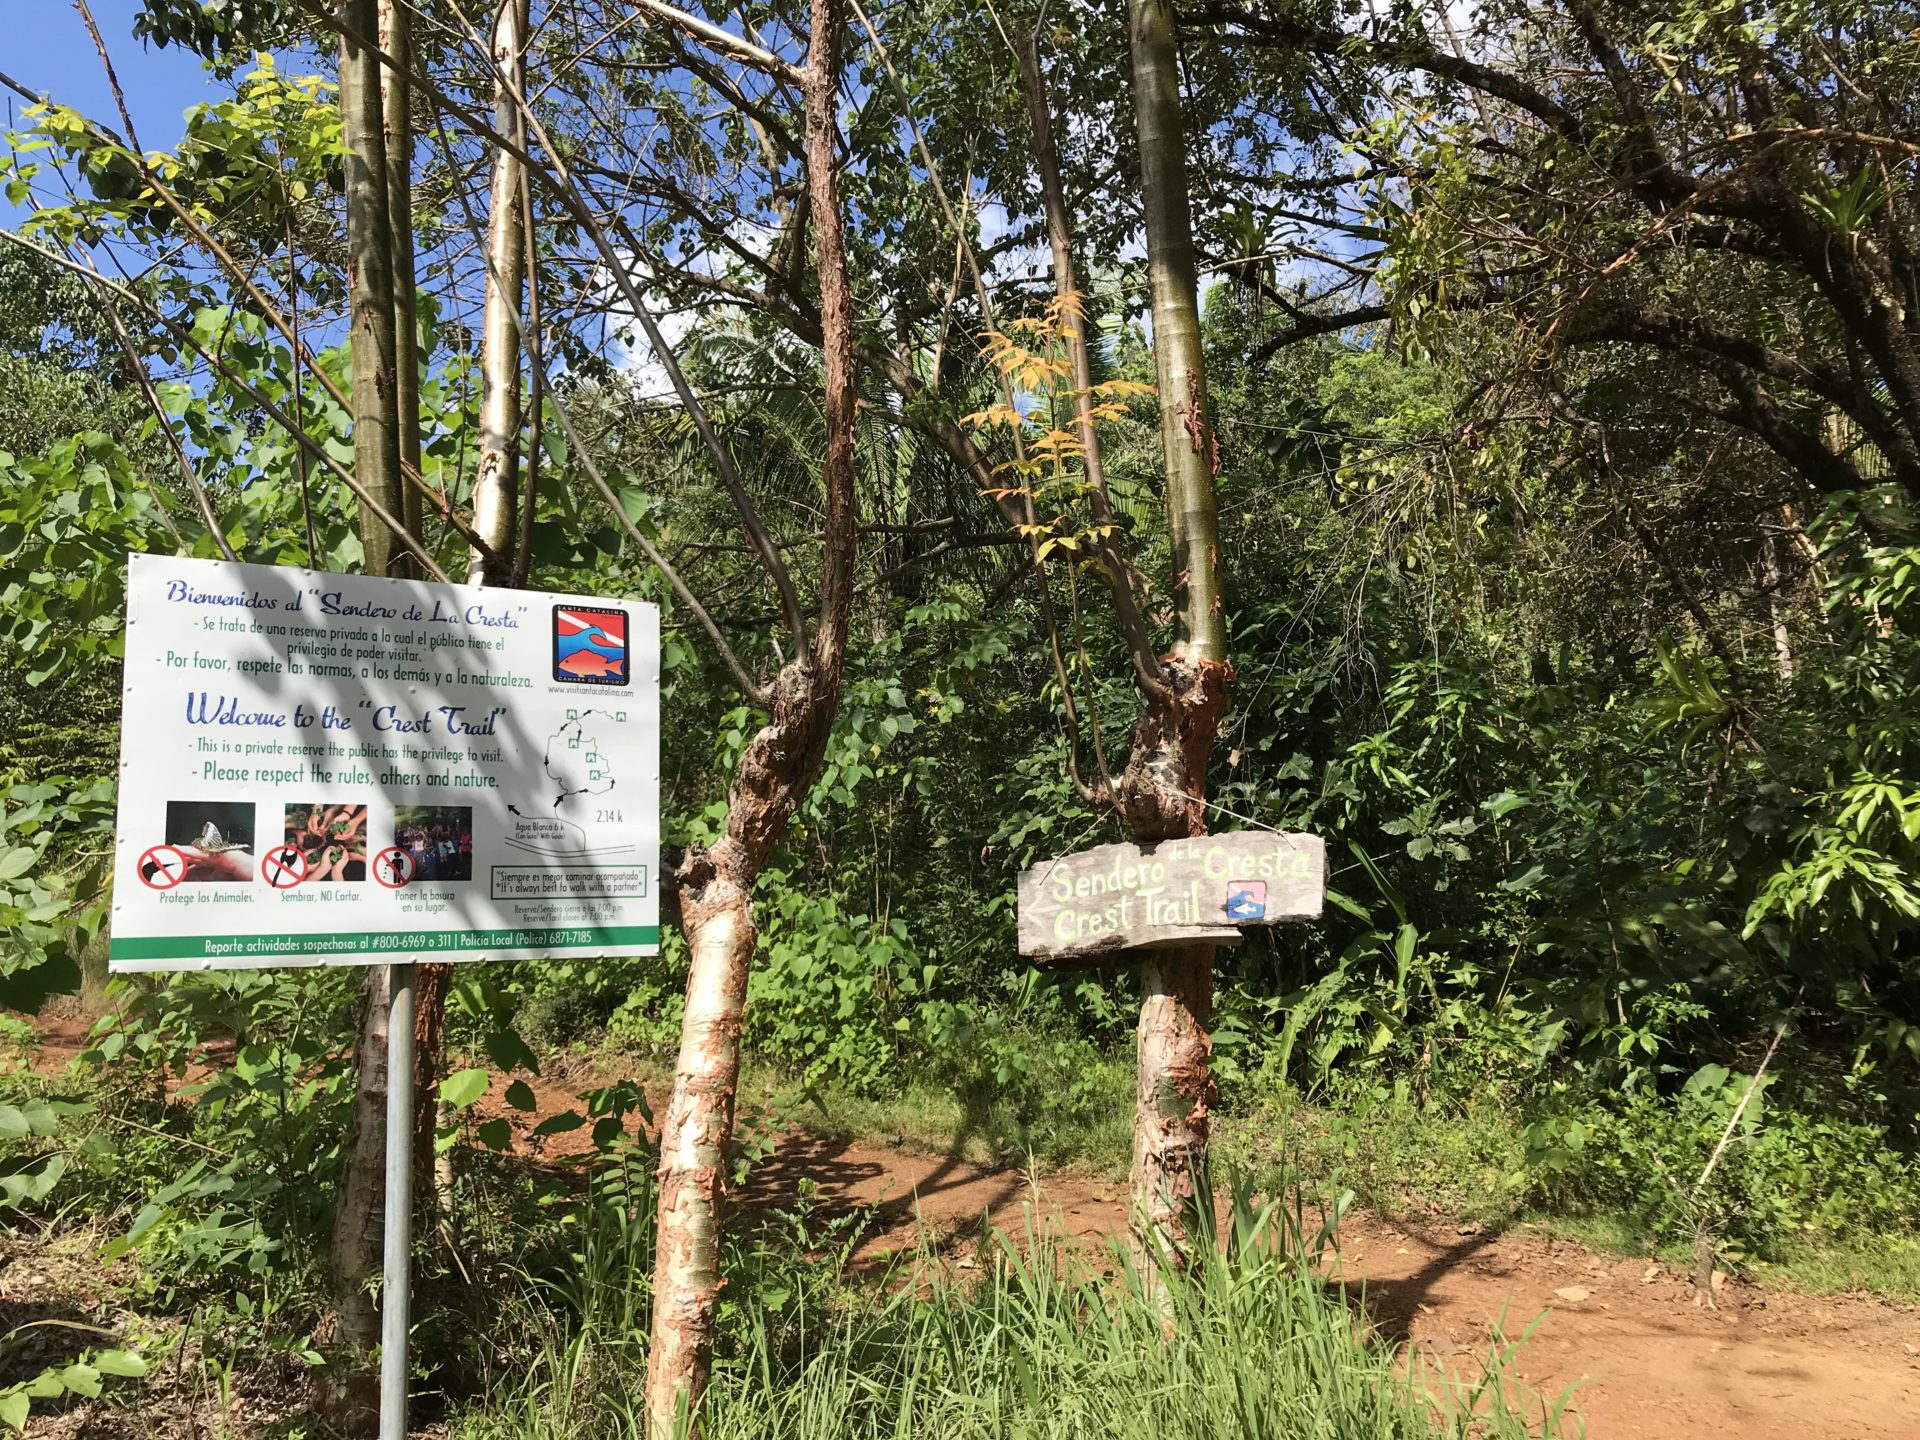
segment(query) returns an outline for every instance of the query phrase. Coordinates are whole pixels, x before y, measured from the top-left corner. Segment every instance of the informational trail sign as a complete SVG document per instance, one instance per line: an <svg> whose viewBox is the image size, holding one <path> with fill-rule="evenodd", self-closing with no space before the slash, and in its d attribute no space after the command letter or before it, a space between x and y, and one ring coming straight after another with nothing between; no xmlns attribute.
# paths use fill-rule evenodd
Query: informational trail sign
<svg viewBox="0 0 1920 1440"><path fill-rule="evenodd" d="M1273 832L1235 832L1168 841L1153 845L1115 844L1045 861L1023 872L1018 884L1020 953L1040 964L1071 963L1111 952L1184 945L1237 944L1241 927L1317 919L1322 913L1326 884L1324 840L1315 835Z"/></svg>
<svg viewBox="0 0 1920 1440"><path fill-rule="evenodd" d="M109 957L112 970L207 969L648 954L658 951L659 614L651 604L321 573L308 570L135 555L129 559L115 896Z"/></svg>

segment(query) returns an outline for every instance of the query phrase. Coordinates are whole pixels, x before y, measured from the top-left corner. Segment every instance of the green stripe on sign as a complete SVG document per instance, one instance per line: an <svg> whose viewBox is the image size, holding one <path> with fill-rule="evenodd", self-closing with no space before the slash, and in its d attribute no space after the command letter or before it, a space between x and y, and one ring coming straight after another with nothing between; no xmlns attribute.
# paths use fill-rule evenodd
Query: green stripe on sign
<svg viewBox="0 0 1920 1440"><path fill-rule="evenodd" d="M341 932L301 935L202 936L113 938L110 942L109 961L299 958L321 955L388 954L408 955L471 951L543 949L589 949L658 944L659 926L644 926L475 929L409 932Z"/></svg>

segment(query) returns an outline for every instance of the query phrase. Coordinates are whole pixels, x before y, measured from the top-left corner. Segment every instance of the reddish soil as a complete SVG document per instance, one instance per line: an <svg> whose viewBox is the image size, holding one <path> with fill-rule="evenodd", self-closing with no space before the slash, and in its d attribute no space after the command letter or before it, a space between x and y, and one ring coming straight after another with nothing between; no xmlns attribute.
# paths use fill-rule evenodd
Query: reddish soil
<svg viewBox="0 0 1920 1440"><path fill-rule="evenodd" d="M1351 1214L1343 1222L1329 1276L1345 1281L1374 1326L1441 1366L1468 1374L1499 1332L1514 1341L1538 1321L1511 1363L1518 1382L1551 1401L1568 1392L1591 1440L1642 1436L1706 1440L1920 1440L1920 1309L1855 1296L1813 1297L1730 1282L1713 1310L1698 1305L1689 1279L1642 1260L1618 1258L1524 1228L1500 1233L1463 1226ZM1045 1175L1036 1194L1022 1172L865 1143L828 1140L797 1130L781 1135L740 1196L743 1210L763 1212L792 1206L806 1181L815 1218L858 1217L864 1223L853 1263L872 1269L917 1243L916 1225L938 1252L967 1268L988 1224L1018 1237L1033 1221L1086 1246L1104 1245L1125 1222L1124 1187L1074 1174ZM505 1080L497 1077L477 1111L511 1119L519 1147L549 1161L591 1149L586 1129L532 1142L525 1133L543 1117L576 1107L573 1091L551 1080L535 1082L537 1110L527 1115L504 1105ZM62 1067L82 1046L84 1029L53 1022L43 1035L42 1068Z"/></svg>
<svg viewBox="0 0 1920 1440"><path fill-rule="evenodd" d="M1451 1224L1395 1221L1357 1212L1343 1220L1331 1275L1346 1281L1375 1326L1453 1373L1470 1372L1500 1331L1512 1342L1539 1321L1512 1361L1512 1374L1531 1393L1552 1402L1567 1393L1591 1440L1661 1437L1665 1440L1920 1440L1920 1309L1861 1297L1811 1297L1731 1281L1717 1296L1717 1310L1696 1305L1690 1279L1644 1260L1619 1258L1525 1228L1501 1233ZM755 1166L740 1203L748 1211L791 1206L807 1181L815 1217L861 1215L868 1220L853 1263L873 1267L916 1244L916 1223L941 1253L966 1267L988 1224L1018 1237L1033 1220L1083 1245L1105 1245L1125 1223L1125 1187L1069 1173L1043 1176L1036 1196L1024 1172L864 1143L827 1140L798 1129L780 1137L772 1154ZM584 1130L546 1140L544 1154L555 1156L589 1149ZM541 1114L573 1103L561 1086L536 1086Z"/></svg>

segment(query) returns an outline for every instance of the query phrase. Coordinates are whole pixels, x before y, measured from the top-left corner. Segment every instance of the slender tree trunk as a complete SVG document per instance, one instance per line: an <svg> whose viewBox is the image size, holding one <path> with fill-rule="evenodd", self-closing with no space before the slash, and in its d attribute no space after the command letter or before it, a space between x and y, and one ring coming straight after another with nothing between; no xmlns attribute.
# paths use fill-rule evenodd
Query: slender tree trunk
<svg viewBox="0 0 1920 1440"><path fill-rule="evenodd" d="M391 515L404 516L401 458L405 436L418 422L400 412L395 333L397 295L389 167L378 56L349 38L342 42L340 75L342 114L345 134L354 465L357 480ZM377 1380L369 1362L379 1338L379 1307L370 1285L380 1263L388 1075L386 1059L392 978L389 967L373 966L366 970L357 1007L356 1080L329 1254L334 1301L331 1342L342 1363L323 1373L342 1376L324 1397L337 1425L351 1434L369 1430L377 1410ZM366 574L395 574L410 563L405 551L380 519L363 513L360 526ZM379 34L378 0L344 0L342 17L353 34Z"/></svg>
<svg viewBox="0 0 1920 1440"><path fill-rule="evenodd" d="M1211 420L1199 315L1197 270L1192 239L1184 133L1171 0L1130 0L1134 95L1141 162L1163 451L1176 601L1176 653L1212 662L1225 661L1227 642L1219 569L1216 476L1218 452Z"/></svg>
<svg viewBox="0 0 1920 1440"><path fill-rule="evenodd" d="M341 106L346 146L345 177L351 325L350 332L355 477L373 498L392 515L404 518L395 321L397 305L380 62L375 52L349 36L379 34L378 0L344 0L342 11L349 37L342 39L340 69ZM365 574L395 574L406 553L379 519L363 514L360 525Z"/></svg>
<svg viewBox="0 0 1920 1440"><path fill-rule="evenodd" d="M1100 446L1092 414L1092 377L1089 350L1086 340L1086 297L1080 293L1072 250L1072 235L1037 38L1030 34L1018 48L1021 77L1034 137L1035 162L1040 178L1057 296L1078 306L1080 311L1065 333L1076 396L1076 418L1088 482L1104 509L1106 492Z"/></svg>
<svg viewBox="0 0 1920 1440"><path fill-rule="evenodd" d="M1216 482L1217 457L1206 384L1171 0L1129 0L1134 98L1140 148L1168 520L1174 568L1176 627L1174 650L1163 661L1165 693L1151 692L1134 732L1130 762L1116 785L1116 803L1131 836L1144 842L1206 832L1205 775L1218 724L1227 707L1227 635L1220 582ZM1137 1079L1131 1193L1136 1239L1146 1276L1189 1260L1196 1229L1197 1178L1204 1180L1209 1133L1212 949L1160 951L1142 960L1142 1004L1136 1042Z"/></svg>
<svg viewBox="0 0 1920 1440"><path fill-rule="evenodd" d="M653 1324L647 1390L650 1435L667 1437L698 1404L709 1374L720 1288L719 1258L724 1235L725 1170L740 1064L740 1027L756 933L751 904L752 886L821 764L840 696L851 607L856 540L852 307L838 194L837 104L843 0L812 0L807 66L802 76L807 177L821 303L825 433L823 566L819 620L809 645L776 676L769 720L744 751L729 798L725 835L708 850L690 851L675 874L681 924L689 944L690 966L683 1031L672 1096L661 1129Z"/></svg>
<svg viewBox="0 0 1920 1440"><path fill-rule="evenodd" d="M356 1036L354 1046L355 1090L344 1148L345 1167L340 1184L329 1251L333 1293L332 1332L327 1338L340 1363L317 1370L322 1409L339 1429L350 1436L370 1433L378 1413L378 1376L369 1362L381 1328L379 1304L372 1287L381 1252L391 973L387 966L368 966L355 1005Z"/></svg>
<svg viewBox="0 0 1920 1440"><path fill-rule="evenodd" d="M413 147L412 90L407 75L413 62L410 12L395 0L379 0L379 47L394 59L394 67L380 64L390 243L394 272L395 387L402 475L402 509L399 513L411 534L424 535L423 493L406 475L421 475L420 364L411 165ZM415 1114L413 1151L416 1175L424 1181L442 1176L433 1145L438 1126L438 1082L443 1062L445 1003L451 977L450 964L420 964L415 981ZM425 1190L444 1206L448 1186L436 1183ZM403 558L406 575L419 573L411 556Z"/></svg>
<svg viewBox="0 0 1920 1440"><path fill-rule="evenodd" d="M399 422L399 457L402 469L420 475L421 457L419 375L420 370L411 171L413 143L411 86L406 76L412 64L410 13L396 0L379 0L379 42L399 69L379 65L386 168L387 209L393 270L396 411ZM401 476L401 508L395 511L413 536L423 535L423 492ZM394 574L417 575L417 565L412 556L403 556Z"/></svg>
<svg viewBox="0 0 1920 1440"><path fill-rule="evenodd" d="M527 239L524 204L524 166L518 156L503 147L494 156L485 252L487 266L482 330L480 428L473 499L473 531L487 547L470 546L466 581L478 586L507 584L513 579L521 418L520 309ZM452 1199L451 1157L435 1157L434 1141L438 1125L438 1082L444 1066L445 1007L452 969L446 964L421 965L417 984L415 1153L422 1171L431 1166L433 1192L444 1213ZM509 0L496 11L491 51L505 78L497 83L493 122L497 131L525 149L525 127L515 96L524 92L524 59L530 0Z"/></svg>
<svg viewBox="0 0 1920 1440"><path fill-rule="evenodd" d="M486 241L486 272L482 338L482 393L474 503L474 530L500 561L510 553L517 513L521 415L520 316L527 241L521 198L523 165L515 154L502 147L494 157ZM493 122L496 130L524 149L524 128L515 95L524 91L524 52L530 0L507 0L498 9L491 41L493 58L505 80L497 83ZM501 584L512 572L475 546L470 552L468 578L474 584Z"/></svg>
<svg viewBox="0 0 1920 1440"><path fill-rule="evenodd" d="M1785 573L1779 562L1780 538L1772 533L1763 533L1761 540L1761 576L1766 590L1778 676L1784 682L1791 682L1795 673L1795 659L1788 607L1784 589L1786 582Z"/></svg>

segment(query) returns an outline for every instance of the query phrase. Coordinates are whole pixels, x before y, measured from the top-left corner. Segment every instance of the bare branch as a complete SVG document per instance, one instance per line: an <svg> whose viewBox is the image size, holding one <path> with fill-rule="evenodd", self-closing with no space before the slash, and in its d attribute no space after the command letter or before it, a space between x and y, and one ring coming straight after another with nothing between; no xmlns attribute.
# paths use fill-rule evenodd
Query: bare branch
<svg viewBox="0 0 1920 1440"><path fill-rule="evenodd" d="M657 0L630 0L635 9L680 31L712 49L786 82L798 84L802 78L799 69L769 51L706 21Z"/></svg>

